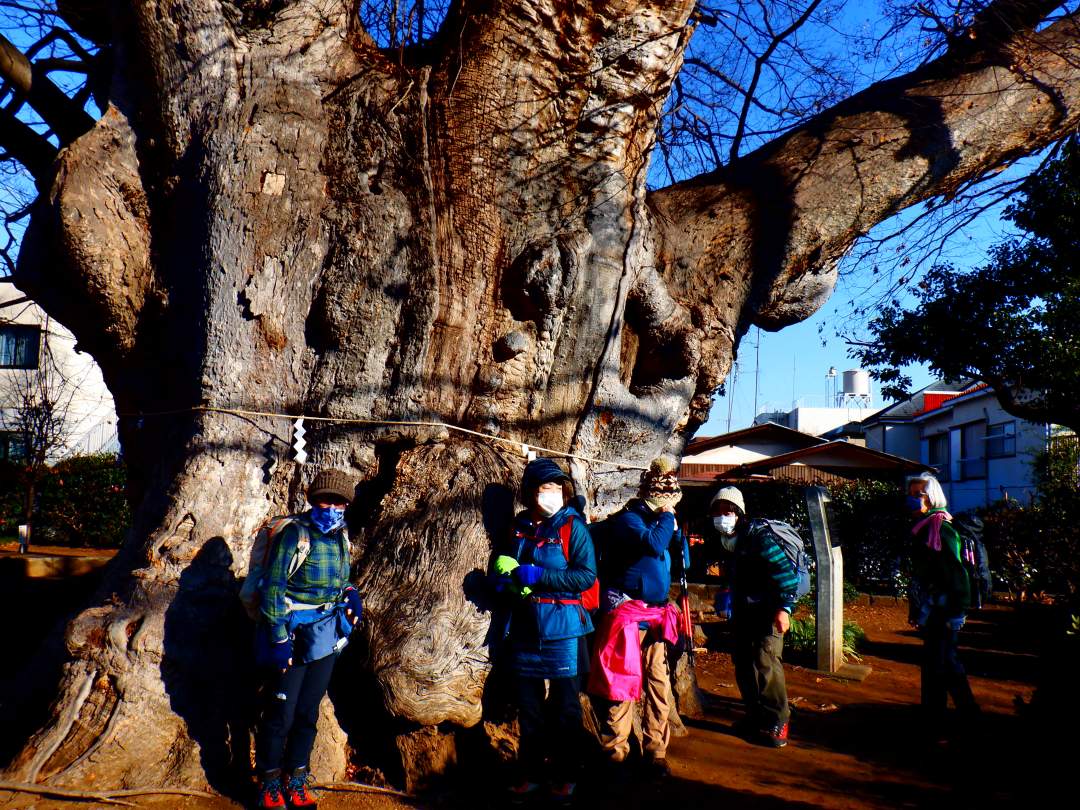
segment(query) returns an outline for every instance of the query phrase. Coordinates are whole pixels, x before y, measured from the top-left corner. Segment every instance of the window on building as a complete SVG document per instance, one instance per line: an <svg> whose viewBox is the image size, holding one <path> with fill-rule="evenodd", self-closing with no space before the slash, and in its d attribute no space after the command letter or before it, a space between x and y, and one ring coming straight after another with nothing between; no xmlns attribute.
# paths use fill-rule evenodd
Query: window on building
<svg viewBox="0 0 1080 810"><path fill-rule="evenodd" d="M7 324L0 324L0 368L19 369L37 369L39 362L40 338L40 327L33 325Z"/></svg>
<svg viewBox="0 0 1080 810"><path fill-rule="evenodd" d="M985 439L986 435L986 422L976 422L965 425L960 428L961 437L960 480L977 479L986 477Z"/></svg>
<svg viewBox="0 0 1080 810"><path fill-rule="evenodd" d="M927 437L928 445L928 455L927 462L939 471L937 477L942 481L949 481L949 433L942 433Z"/></svg>
<svg viewBox="0 0 1080 810"><path fill-rule="evenodd" d="M991 458L999 458L1015 456L1016 450L1015 421L988 425L986 435L986 457Z"/></svg>
<svg viewBox="0 0 1080 810"><path fill-rule="evenodd" d="M23 460L26 456L26 444L23 433L12 431L0 431L0 458L11 461Z"/></svg>

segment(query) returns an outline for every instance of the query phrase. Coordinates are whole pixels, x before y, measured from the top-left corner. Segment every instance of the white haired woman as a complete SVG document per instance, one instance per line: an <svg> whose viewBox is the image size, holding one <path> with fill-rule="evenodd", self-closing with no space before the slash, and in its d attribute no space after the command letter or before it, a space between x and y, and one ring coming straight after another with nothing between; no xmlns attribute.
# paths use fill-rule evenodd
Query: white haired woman
<svg viewBox="0 0 1080 810"><path fill-rule="evenodd" d="M938 739L944 730L948 696L952 696L954 704L963 721L969 722L979 711L958 653L958 635L976 587L964 558L963 544L946 508L947 502L941 485L933 475L924 473L908 482L908 505L913 517L912 578L909 594L909 621L919 629L924 641L921 686L921 705L927 721L926 732Z"/></svg>

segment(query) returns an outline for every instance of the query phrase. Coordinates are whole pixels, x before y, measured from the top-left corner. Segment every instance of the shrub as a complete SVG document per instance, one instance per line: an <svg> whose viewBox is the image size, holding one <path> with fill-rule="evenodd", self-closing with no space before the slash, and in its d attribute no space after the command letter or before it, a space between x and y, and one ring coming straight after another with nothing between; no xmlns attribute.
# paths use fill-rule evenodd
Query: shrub
<svg viewBox="0 0 1080 810"><path fill-rule="evenodd" d="M792 618L789 631L785 638L785 651L794 657L808 660L816 655L816 621L813 615L800 618ZM861 661L861 657L857 651L865 636L865 632L858 623L845 619L842 632L842 653L845 660Z"/></svg>
<svg viewBox="0 0 1080 810"><path fill-rule="evenodd" d="M46 470L37 487L33 543L55 545L76 545L105 548L119 548L131 519L125 494L126 472L122 463L112 453L66 458ZM23 521L23 488L21 470L15 465L7 464L0 468L0 534L16 535L18 524Z"/></svg>
<svg viewBox="0 0 1080 810"><path fill-rule="evenodd" d="M1078 445L1076 441L1056 441L1035 459L1037 494L1031 503L1025 506L1014 500L997 502L983 514L985 529L984 541L988 549L994 573L1012 593L1020 595L1032 593L1066 595L1074 604L1080 596L1080 490L1078 486Z"/></svg>

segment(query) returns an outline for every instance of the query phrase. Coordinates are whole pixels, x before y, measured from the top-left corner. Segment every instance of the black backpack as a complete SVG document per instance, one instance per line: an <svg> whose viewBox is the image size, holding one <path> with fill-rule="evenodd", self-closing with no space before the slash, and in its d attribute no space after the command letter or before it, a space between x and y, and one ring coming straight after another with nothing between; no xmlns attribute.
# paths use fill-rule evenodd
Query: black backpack
<svg viewBox="0 0 1080 810"><path fill-rule="evenodd" d="M613 559L616 555L612 553L610 546L613 522L615 517L625 511L625 506L600 520L588 523L587 526L593 543L598 575L601 582L607 582L607 568L611 566Z"/></svg>
<svg viewBox="0 0 1080 810"><path fill-rule="evenodd" d="M754 521L755 528L767 537L771 537L774 541L784 552L792 566L798 580L795 596L797 601L809 593L811 589L810 568L810 558L806 551L805 544L796 529L786 522L775 520L762 520Z"/></svg>
<svg viewBox="0 0 1080 810"><path fill-rule="evenodd" d="M971 591L972 607L980 608L991 599L993 584L988 554L982 539L984 526L982 521L977 515L961 515L954 517L952 522L961 540L961 555L972 586Z"/></svg>

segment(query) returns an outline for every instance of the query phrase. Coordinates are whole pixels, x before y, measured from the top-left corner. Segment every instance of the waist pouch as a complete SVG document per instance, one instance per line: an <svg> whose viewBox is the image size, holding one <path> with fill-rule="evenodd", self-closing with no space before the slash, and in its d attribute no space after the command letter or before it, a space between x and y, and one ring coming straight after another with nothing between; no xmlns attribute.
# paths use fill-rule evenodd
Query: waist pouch
<svg viewBox="0 0 1080 810"><path fill-rule="evenodd" d="M345 605L337 605L329 610L318 610L296 611L289 614L288 626L293 638L293 657L295 663L304 664L319 660L340 651L347 643L352 626L345 614Z"/></svg>

